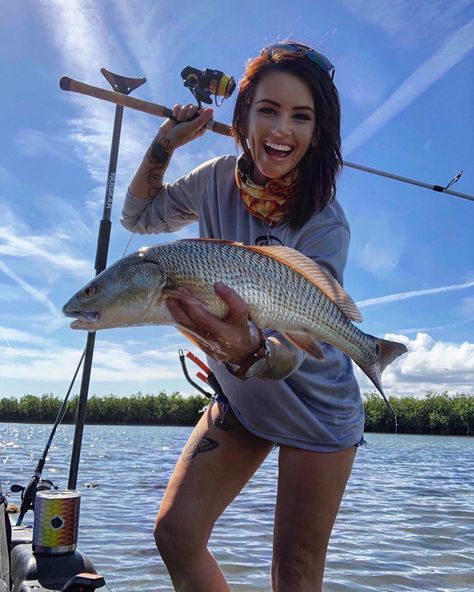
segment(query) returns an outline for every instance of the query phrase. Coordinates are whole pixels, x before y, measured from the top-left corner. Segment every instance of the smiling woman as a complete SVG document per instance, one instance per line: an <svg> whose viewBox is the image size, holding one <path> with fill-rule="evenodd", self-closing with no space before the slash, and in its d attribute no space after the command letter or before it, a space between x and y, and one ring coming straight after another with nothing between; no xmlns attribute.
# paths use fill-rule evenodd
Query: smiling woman
<svg viewBox="0 0 474 592"><path fill-rule="evenodd" d="M349 357L328 343L319 343L300 326L288 334L267 329L251 306L253 293L262 291L252 276L262 274L255 264L240 268L226 259L226 272L249 284L248 299L221 282L215 282L212 295L179 290L169 277L165 288L173 291L166 304L175 324L198 338L225 396L211 405L196 427L177 465L161 504L155 528L155 540L177 590L221 592L229 589L221 571L206 545L216 520L242 489L276 443L279 447L279 467L272 568L272 589L277 592L321 591L328 541L364 426L364 410ZM174 150L205 133L212 110L178 105L172 110L176 121L165 121L132 180L123 209L122 224L139 233L172 232L198 219L200 237L240 242L252 248L266 235L268 253L281 260L289 255L289 247L305 255L305 270L316 268L340 290L350 235L347 219L335 195L335 181L341 166L339 97L333 82L334 68L324 56L301 44L285 43L266 48L249 62L239 88L233 119L233 134L244 153L238 158L226 156L207 162L172 184L163 184L163 177ZM288 315L302 294L292 299L288 283L273 273L271 280L282 292L284 316ZM210 313L210 302L217 297L227 314ZM406 350L403 345L390 343L390 360ZM333 301L340 314L359 319L358 311L345 312ZM222 430L224 416L230 429ZM315 306L318 315L324 307Z"/></svg>

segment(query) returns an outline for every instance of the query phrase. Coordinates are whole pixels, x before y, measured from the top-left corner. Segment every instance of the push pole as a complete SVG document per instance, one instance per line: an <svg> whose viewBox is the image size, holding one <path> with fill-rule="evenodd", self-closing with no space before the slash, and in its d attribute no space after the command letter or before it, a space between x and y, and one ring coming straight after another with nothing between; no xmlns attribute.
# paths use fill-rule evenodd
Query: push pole
<svg viewBox="0 0 474 592"><path fill-rule="evenodd" d="M104 203L103 216L100 223L97 245L95 264L96 276L106 268L111 228L111 215L116 174L123 110L123 106L117 105L115 112L115 116L107 181ZM90 332L87 337L81 385L76 418L76 422L71 456L68 489L74 490L76 487L85 418L87 407L87 403L95 340L95 332ZM101 67L101 72L110 84L115 92L127 95L146 82L146 78L128 78L111 72Z"/></svg>

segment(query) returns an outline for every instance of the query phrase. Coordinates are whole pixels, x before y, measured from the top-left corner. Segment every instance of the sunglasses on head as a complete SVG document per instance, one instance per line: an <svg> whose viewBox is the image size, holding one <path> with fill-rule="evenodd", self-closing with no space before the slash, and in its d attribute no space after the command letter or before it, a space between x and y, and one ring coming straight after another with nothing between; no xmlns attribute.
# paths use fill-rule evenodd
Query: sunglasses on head
<svg viewBox="0 0 474 592"><path fill-rule="evenodd" d="M327 58L322 54L311 48L295 43L277 43L279 44L274 44L267 47L262 50L262 55L266 55L271 59L278 56L279 54L284 53L298 54L307 58L320 67L324 71L330 75L332 80L334 80L335 68Z"/></svg>

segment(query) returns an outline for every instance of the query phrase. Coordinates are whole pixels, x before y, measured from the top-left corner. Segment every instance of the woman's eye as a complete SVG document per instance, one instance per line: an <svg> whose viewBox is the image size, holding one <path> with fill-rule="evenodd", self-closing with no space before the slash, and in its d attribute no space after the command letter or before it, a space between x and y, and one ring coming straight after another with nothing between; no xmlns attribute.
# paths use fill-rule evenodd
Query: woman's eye
<svg viewBox="0 0 474 592"><path fill-rule="evenodd" d="M273 108L271 107L263 107L259 109L259 113L268 114L272 114L275 112Z"/></svg>
<svg viewBox="0 0 474 592"><path fill-rule="evenodd" d="M294 118L299 120L306 121L311 121L311 116L305 113L298 113L294 115Z"/></svg>

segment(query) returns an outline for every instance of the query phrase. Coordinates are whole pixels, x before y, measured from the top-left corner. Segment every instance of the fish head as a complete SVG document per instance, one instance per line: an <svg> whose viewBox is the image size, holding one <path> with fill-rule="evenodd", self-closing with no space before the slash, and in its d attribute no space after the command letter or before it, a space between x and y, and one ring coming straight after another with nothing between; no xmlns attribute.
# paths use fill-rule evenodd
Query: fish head
<svg viewBox="0 0 474 592"><path fill-rule="evenodd" d="M169 316L167 308L164 304L163 291L166 281L166 276L160 268L159 263L147 256L147 249L143 249L118 261L100 273L73 296L63 307L63 315L77 319L70 324L71 328L85 330L92 332L102 329L109 328L150 324L164 324Z"/></svg>

